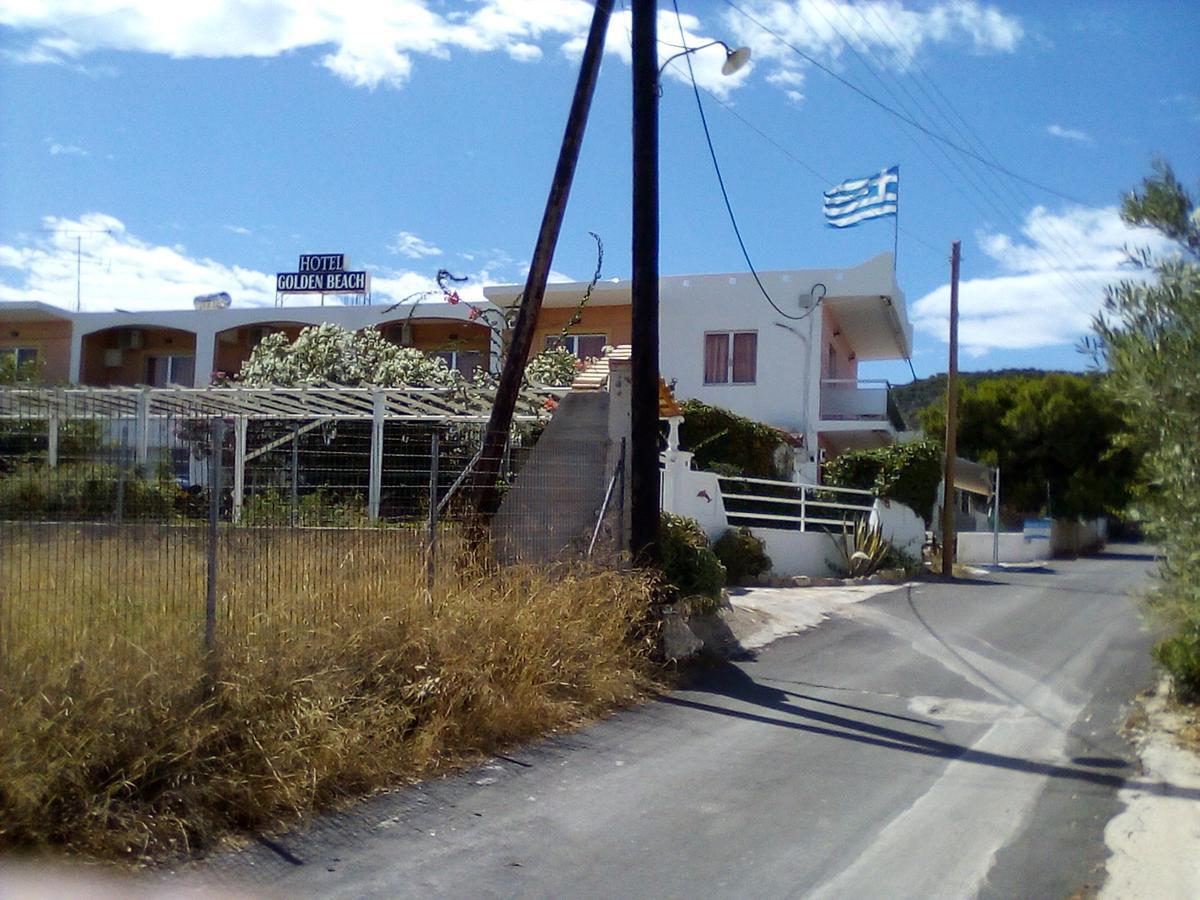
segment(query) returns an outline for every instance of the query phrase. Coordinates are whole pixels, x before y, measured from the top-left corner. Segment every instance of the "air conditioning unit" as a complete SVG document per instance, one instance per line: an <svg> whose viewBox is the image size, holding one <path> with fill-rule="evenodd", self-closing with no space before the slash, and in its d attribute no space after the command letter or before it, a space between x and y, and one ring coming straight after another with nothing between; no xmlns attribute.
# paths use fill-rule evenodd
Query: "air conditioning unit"
<svg viewBox="0 0 1200 900"><path fill-rule="evenodd" d="M122 362L122 350L118 349L106 349L104 353L104 366L107 368L117 368L121 366Z"/></svg>
<svg viewBox="0 0 1200 900"><path fill-rule="evenodd" d="M118 349L138 349L142 348L144 341L144 334L142 330L138 329L123 329L118 332Z"/></svg>

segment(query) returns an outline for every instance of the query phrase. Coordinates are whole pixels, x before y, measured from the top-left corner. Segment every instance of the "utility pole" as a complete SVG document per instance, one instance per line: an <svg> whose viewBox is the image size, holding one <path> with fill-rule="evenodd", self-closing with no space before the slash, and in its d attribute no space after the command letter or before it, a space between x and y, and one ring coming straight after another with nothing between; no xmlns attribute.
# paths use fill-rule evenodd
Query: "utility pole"
<svg viewBox="0 0 1200 900"><path fill-rule="evenodd" d="M580 150L602 57L605 37L613 0L596 0L593 16L555 172L512 335L483 442L476 474L475 512L480 521L494 514L499 504L496 482L502 455L506 444L548 277Z"/></svg>
<svg viewBox="0 0 1200 900"><path fill-rule="evenodd" d="M942 575L953 577L953 566L956 553L955 506L954 500L957 423L958 378L958 296L960 257L960 240L952 242L949 335L949 355L946 402L946 423L942 518Z"/></svg>
<svg viewBox="0 0 1200 900"><path fill-rule="evenodd" d="M656 0L631 0L631 14L633 114L633 158L631 427L630 478L631 490L631 550L639 562L656 561L660 506L658 387L659 375L659 313L658 66L656 28Z"/></svg>

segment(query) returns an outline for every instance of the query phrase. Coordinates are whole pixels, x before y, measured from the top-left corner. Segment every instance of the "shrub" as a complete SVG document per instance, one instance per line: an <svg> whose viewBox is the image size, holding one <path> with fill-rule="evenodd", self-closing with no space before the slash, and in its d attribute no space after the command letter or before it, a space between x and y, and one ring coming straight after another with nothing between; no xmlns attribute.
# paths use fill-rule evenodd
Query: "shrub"
<svg viewBox="0 0 1200 900"><path fill-rule="evenodd" d="M727 530L714 544L712 550L725 567L727 582L733 583L765 573L771 568L771 561L765 550L765 543L751 533L748 528L743 527Z"/></svg>
<svg viewBox="0 0 1200 900"><path fill-rule="evenodd" d="M1160 641L1153 649L1154 658L1171 677L1172 688L1177 698L1184 702L1200 703L1200 624L1193 624L1190 629L1182 629L1173 635Z"/></svg>
<svg viewBox="0 0 1200 900"><path fill-rule="evenodd" d="M776 428L745 418L727 410L694 400L683 402L684 420L680 428L680 448L692 452L699 468L724 474L775 479L790 479L790 465L786 464L787 452L790 448L782 432Z"/></svg>
<svg viewBox="0 0 1200 900"><path fill-rule="evenodd" d="M331 490L320 489L298 495L294 521L290 497L273 488L246 498L242 511L242 524L253 526L266 526L295 524L300 526L351 527L370 524L365 504L360 497L339 495Z"/></svg>
<svg viewBox="0 0 1200 900"><path fill-rule="evenodd" d="M122 518L165 519L173 516L176 506L182 499L182 491L174 481L164 476L147 477L137 470L121 471L114 465L81 463L65 464L52 468L46 465L30 463L18 466L0 479L0 518L96 519L115 516L119 508Z"/></svg>
<svg viewBox="0 0 1200 900"><path fill-rule="evenodd" d="M726 577L725 568L709 546L706 535L695 519L664 512L660 521L660 545L661 573L675 599L692 600L698 612L710 612L716 609Z"/></svg>
<svg viewBox="0 0 1200 900"><path fill-rule="evenodd" d="M545 386L570 386L584 363L564 347L559 346L542 351L531 358L526 366L525 378L528 383Z"/></svg>
<svg viewBox="0 0 1200 900"><path fill-rule="evenodd" d="M845 452L824 464L824 481L830 485L873 490L880 496L906 505L929 522L942 474L942 450L935 441L925 440L868 450L858 450Z"/></svg>

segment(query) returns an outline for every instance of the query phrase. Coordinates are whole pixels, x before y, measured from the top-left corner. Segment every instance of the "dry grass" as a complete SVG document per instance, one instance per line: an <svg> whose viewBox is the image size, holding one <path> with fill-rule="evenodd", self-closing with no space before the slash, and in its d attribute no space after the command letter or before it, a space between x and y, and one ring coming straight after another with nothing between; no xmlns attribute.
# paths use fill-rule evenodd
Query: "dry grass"
<svg viewBox="0 0 1200 900"><path fill-rule="evenodd" d="M205 689L206 662L201 649L204 571L202 541L195 535L126 530L75 532L68 557L43 532L22 533L0 547L4 589L0 613L0 849L60 847L95 857L137 860L205 849L226 834L272 828L379 787L471 760L502 746L567 727L634 700L651 686L648 585L634 576L577 568L473 573L445 565L431 596L424 591L424 565L400 532L323 532L319 539L301 530L224 535L217 682Z"/></svg>

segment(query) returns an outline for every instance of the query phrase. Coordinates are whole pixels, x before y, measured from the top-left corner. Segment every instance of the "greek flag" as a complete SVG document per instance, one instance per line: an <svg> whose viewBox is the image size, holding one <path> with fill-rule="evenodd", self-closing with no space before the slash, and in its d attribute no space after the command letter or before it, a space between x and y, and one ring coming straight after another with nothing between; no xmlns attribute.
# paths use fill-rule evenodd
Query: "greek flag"
<svg viewBox="0 0 1200 900"><path fill-rule="evenodd" d="M896 165L873 176L845 181L828 191L824 192L824 213L828 226L840 228L853 226L865 220L890 215L897 215L899 173Z"/></svg>

